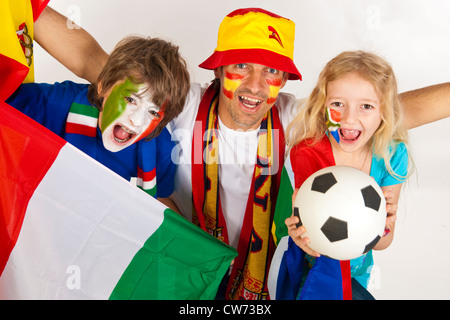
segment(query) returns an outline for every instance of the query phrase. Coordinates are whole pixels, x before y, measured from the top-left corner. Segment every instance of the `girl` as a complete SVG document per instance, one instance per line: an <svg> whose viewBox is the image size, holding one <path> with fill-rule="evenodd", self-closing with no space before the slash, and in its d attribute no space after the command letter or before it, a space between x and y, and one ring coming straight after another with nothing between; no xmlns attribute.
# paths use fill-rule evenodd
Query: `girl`
<svg viewBox="0 0 450 320"><path fill-rule="evenodd" d="M402 184L410 173L408 167L407 131L404 126L394 73L390 65L377 55L361 51L342 53L330 61L321 73L317 84L302 110L287 128L287 138L295 180L294 199L302 183L313 173L324 167L335 165L347 165L358 169L372 176L382 188L388 204L387 209L388 214L384 236L373 250L383 250L391 244L395 228L396 210ZM354 299L357 286L367 287L373 260L371 251L365 255L350 262ZM297 228L298 218L293 216L285 220L291 239L307 254L308 266L313 266L319 254L308 247L309 239L301 236L305 231L304 227Z"/></svg>

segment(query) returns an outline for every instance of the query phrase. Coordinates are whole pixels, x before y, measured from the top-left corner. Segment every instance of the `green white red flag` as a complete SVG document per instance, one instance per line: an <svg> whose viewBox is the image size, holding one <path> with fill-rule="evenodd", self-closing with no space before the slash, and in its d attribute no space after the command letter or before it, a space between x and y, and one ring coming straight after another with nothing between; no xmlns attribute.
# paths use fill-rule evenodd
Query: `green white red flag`
<svg viewBox="0 0 450 320"><path fill-rule="evenodd" d="M16 110L0 101L0 214L0 299L213 299L221 280L236 254L235 250L209 235L150 196Z"/></svg>

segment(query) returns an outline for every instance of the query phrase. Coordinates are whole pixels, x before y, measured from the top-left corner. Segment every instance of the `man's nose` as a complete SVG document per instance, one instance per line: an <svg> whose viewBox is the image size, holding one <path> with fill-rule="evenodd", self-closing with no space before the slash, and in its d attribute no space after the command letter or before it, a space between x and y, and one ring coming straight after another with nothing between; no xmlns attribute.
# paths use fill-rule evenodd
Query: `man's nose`
<svg viewBox="0 0 450 320"><path fill-rule="evenodd" d="M250 90L255 94L264 90L264 88L268 85L264 76L263 72L259 70L253 70L249 75L247 79L247 85Z"/></svg>

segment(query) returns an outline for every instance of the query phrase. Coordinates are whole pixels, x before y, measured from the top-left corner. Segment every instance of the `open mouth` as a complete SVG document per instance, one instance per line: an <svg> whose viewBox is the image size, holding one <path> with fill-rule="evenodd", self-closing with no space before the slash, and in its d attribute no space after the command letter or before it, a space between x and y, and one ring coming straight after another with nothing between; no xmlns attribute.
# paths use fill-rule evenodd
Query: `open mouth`
<svg viewBox="0 0 450 320"><path fill-rule="evenodd" d="M119 143L125 143L134 137L136 134L135 132L129 129L124 126L120 125L115 125L113 132L113 136L115 141Z"/></svg>
<svg viewBox="0 0 450 320"><path fill-rule="evenodd" d="M253 109L260 105L263 101L263 100L247 97L243 96L239 96L239 100L246 108Z"/></svg>
<svg viewBox="0 0 450 320"><path fill-rule="evenodd" d="M353 130L345 129L341 128L340 130L339 128L339 132L341 139L347 142L353 142L357 140L360 136L362 132L363 131L357 130Z"/></svg>

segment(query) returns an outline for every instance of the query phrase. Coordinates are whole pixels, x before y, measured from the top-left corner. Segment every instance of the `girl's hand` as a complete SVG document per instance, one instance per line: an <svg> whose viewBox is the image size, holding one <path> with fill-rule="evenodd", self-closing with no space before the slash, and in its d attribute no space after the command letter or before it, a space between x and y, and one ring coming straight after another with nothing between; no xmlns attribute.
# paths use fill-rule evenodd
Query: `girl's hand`
<svg viewBox="0 0 450 320"><path fill-rule="evenodd" d="M295 216L291 216L285 220L285 223L288 229L288 233L296 245L300 247L304 252L314 257L320 257L320 254L312 250L308 245L310 241L308 237L302 237L302 236L306 231L306 229L302 226L301 226L297 228L296 226L299 222L299 218Z"/></svg>
<svg viewBox="0 0 450 320"><path fill-rule="evenodd" d="M397 218L398 202L398 197L397 190L389 188L383 188L383 193L386 200L386 206L387 216L385 230L386 235L395 229L395 222Z"/></svg>
<svg viewBox="0 0 450 320"><path fill-rule="evenodd" d="M403 184L396 184L398 185L386 186L381 188L383 192L384 196L386 200L386 205L387 215L384 235L383 236L374 248L374 250L383 250L390 246L394 238L395 224L397 218L398 202L402 185Z"/></svg>

